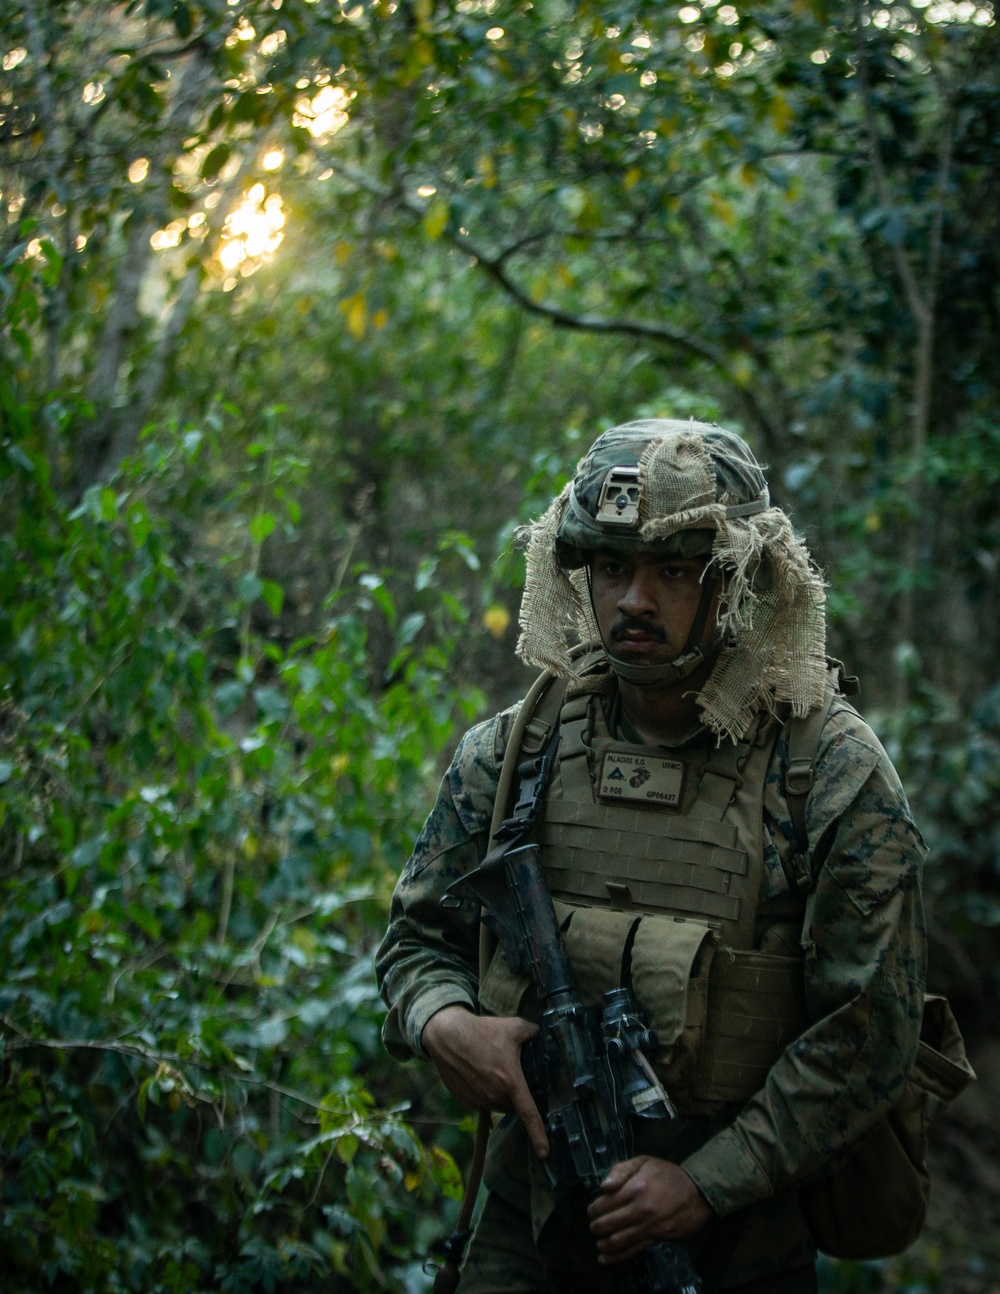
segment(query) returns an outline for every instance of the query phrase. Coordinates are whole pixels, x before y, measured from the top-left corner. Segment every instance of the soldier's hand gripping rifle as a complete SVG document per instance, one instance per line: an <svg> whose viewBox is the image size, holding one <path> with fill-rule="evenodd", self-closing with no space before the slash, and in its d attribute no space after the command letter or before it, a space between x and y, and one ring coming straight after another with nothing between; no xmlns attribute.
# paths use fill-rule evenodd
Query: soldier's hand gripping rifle
<svg viewBox="0 0 1000 1294"><path fill-rule="evenodd" d="M544 1166L557 1198L576 1188L595 1198L612 1167L632 1157L635 1121L675 1117L675 1110L644 1053L658 1044L627 988L613 989L594 1005L583 1005L561 943L554 908L541 865L538 845L522 843L535 818L554 754L555 736L544 756L521 767L519 803L494 838L496 843L480 867L450 886L442 902L474 901L484 909L484 920L499 939L502 954L513 974L530 974L542 1008L538 1033L522 1047L521 1062L530 1091L542 1115L551 1150ZM683 1244L665 1241L650 1245L640 1256L616 1266L617 1286L626 1294L701 1294L701 1284Z"/></svg>

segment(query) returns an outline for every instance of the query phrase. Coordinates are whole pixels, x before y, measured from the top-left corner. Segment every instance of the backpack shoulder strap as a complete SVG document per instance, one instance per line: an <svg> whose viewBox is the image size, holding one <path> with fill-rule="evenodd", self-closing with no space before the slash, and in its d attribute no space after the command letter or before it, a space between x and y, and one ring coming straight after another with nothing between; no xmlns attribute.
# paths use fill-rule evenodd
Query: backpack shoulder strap
<svg viewBox="0 0 1000 1294"><path fill-rule="evenodd" d="M567 681L545 672L536 679L519 708L506 744L493 811L488 849L492 851L497 833L508 814L520 764L525 759L535 758L547 746L558 723L567 688Z"/></svg>
<svg viewBox="0 0 1000 1294"><path fill-rule="evenodd" d="M788 764L785 768L785 798L796 837L799 855L803 858L809 857L809 836L806 832L806 803L816 777L816 766L823 729L837 696L855 696L861 688L855 675L845 673L842 662L827 656L827 684L820 707L803 717L788 719ZM798 889L810 889L812 884L803 884L799 876Z"/></svg>
<svg viewBox="0 0 1000 1294"><path fill-rule="evenodd" d="M806 813L808 797L815 780L815 772L823 729L837 695L856 695L859 690L858 679L853 676L846 676L841 662L828 658L828 677L823 701L818 709L806 716L788 720L788 757L785 774L784 789L798 850L791 860L796 889L806 897L800 945L808 957L814 949L811 933L816 893L816 882L806 826Z"/></svg>
<svg viewBox="0 0 1000 1294"><path fill-rule="evenodd" d="M823 728L836 694L829 684L821 707L806 716L792 718L788 723L788 758L785 773L784 790L799 852L804 856L808 853L808 839L806 827L806 808L808 797L815 780L815 770Z"/></svg>
<svg viewBox="0 0 1000 1294"><path fill-rule="evenodd" d="M846 675L842 662L827 657L828 673L823 703L807 716L791 718L788 722L788 756L784 781L784 791L797 845L797 853L793 861L796 886L800 892L809 892L814 888L806 820L807 800L815 780L815 773L823 729L835 699L840 695L855 695L859 689L858 678Z"/></svg>

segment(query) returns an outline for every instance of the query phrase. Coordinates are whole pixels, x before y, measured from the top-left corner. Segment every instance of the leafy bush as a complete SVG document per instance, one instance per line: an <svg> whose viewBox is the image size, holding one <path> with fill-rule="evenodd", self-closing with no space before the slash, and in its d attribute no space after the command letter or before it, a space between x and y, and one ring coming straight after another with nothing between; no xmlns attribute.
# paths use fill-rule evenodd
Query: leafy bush
<svg viewBox="0 0 1000 1294"><path fill-rule="evenodd" d="M370 949L384 921L387 898L436 783L435 763L459 715L468 721L480 698L453 689L446 674L463 606L437 596L430 580L416 597L426 607L397 628L388 684L372 686L366 642L373 616L392 625L395 605L381 578L368 573L326 598L321 632L288 644L271 635L283 589L259 576L261 547L278 524L295 538L289 481L303 466L279 451L280 432L252 447L236 480L223 490L211 435L189 430L165 447L152 443L109 486L91 491L71 514L49 492L43 460L8 442L3 463L0 762L3 863L0 1133L4 1161L2 1278L5 1290L366 1289L406 1270L419 1234L413 1195L430 1224L433 1200L456 1191L456 1169L447 1152L414 1137L382 1063ZM225 550L243 555L221 567L198 535L227 526ZM439 631L429 648L415 645L422 617L434 617Z"/></svg>
<svg viewBox="0 0 1000 1294"><path fill-rule="evenodd" d="M910 651L899 664L911 672L911 697L905 709L878 722L888 749L902 777L930 851L923 879L932 945L931 973L935 986L974 1003L994 996L1000 983L996 969L1000 923L1000 838L995 807L1000 785L1000 687L992 686L967 713L952 696L933 685L921 672L919 659Z"/></svg>

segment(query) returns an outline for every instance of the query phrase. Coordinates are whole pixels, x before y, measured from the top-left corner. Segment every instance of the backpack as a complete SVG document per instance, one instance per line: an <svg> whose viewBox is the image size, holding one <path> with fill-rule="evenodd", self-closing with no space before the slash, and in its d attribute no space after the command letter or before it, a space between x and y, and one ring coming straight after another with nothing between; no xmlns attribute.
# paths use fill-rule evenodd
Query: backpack
<svg viewBox="0 0 1000 1294"><path fill-rule="evenodd" d="M963 1039L946 998L926 994L917 1055L902 1096L853 1153L799 1187L799 1202L817 1248L831 1257L860 1260L898 1255L918 1238L926 1217L931 1182L926 1162L928 1127L944 1106L960 1094L975 1076L966 1056ZM827 689L826 704L808 717L789 720L789 751L785 790L798 847L800 886L807 894L803 941L808 940L815 890L806 827L806 803L813 781L823 727L837 693L855 694L858 680L844 677L840 662L830 662L838 681Z"/></svg>

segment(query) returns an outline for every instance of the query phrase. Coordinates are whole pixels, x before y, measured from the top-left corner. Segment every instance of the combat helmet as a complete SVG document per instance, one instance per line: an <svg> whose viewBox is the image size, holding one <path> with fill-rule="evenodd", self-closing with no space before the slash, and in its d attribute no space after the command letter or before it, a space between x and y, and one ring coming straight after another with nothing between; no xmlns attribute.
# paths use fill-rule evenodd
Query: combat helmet
<svg viewBox="0 0 1000 1294"><path fill-rule="evenodd" d="M527 569L518 652L523 660L561 676L575 677L580 642L606 654L618 676L654 687L690 676L706 657L700 641L715 589L721 590L714 667L697 699L704 723L721 737L741 738L761 708L805 715L822 703L826 676L824 586L820 575L783 511L770 505L766 479L749 446L737 435L713 424L649 418L616 426L599 437L581 460L574 477L543 516L520 532L526 547ZM684 649L674 662L644 667L616 659L604 648L590 602L588 565L594 551L638 549L707 558L701 604Z"/></svg>

